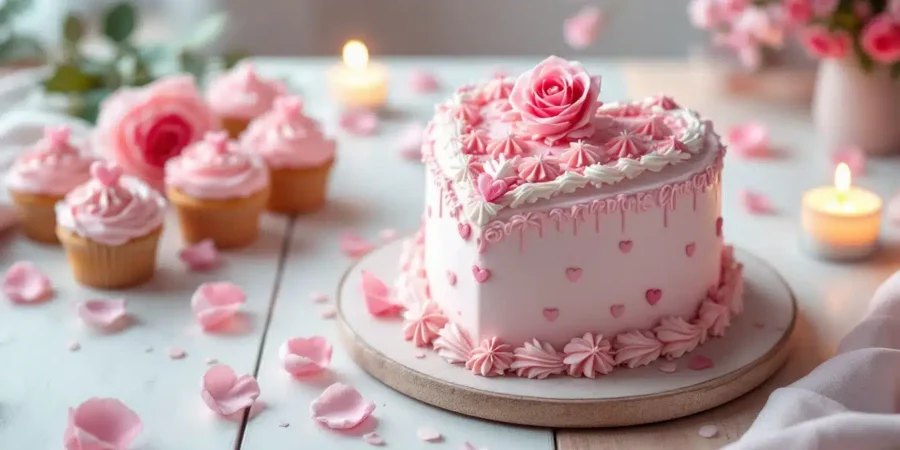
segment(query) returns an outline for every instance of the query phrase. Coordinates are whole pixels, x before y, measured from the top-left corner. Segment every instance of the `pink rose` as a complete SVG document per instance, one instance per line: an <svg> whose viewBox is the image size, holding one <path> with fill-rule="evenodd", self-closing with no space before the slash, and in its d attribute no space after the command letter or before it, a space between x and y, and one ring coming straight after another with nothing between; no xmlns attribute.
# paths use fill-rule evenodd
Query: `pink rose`
<svg viewBox="0 0 900 450"><path fill-rule="evenodd" d="M869 0L855 0L853 4L853 10L856 15L859 19L866 20L873 15L873 11L872 6L869 2ZM890 12L890 3L888 7L888 12L896 19L900 18L900 15L895 15ZM900 2L893 2L896 3L900 6Z"/></svg>
<svg viewBox="0 0 900 450"><path fill-rule="evenodd" d="M749 5L749 0L716 0L721 13L726 21L731 22L735 20L742 15Z"/></svg>
<svg viewBox="0 0 900 450"><path fill-rule="evenodd" d="M840 30L830 31L824 26L815 25L807 28L802 34L802 41L807 51L811 56L823 59L837 59L845 57L850 49L852 42L851 36L844 30Z"/></svg>
<svg viewBox="0 0 900 450"><path fill-rule="evenodd" d="M595 6L587 6L575 15L564 22L564 37L567 44L574 49L583 49L592 44L603 25L604 16L602 10Z"/></svg>
<svg viewBox="0 0 900 450"><path fill-rule="evenodd" d="M886 8L886 12L892 16L895 20L900 20L900 0L889 0Z"/></svg>
<svg viewBox="0 0 900 450"><path fill-rule="evenodd" d="M788 20L792 24L805 24L813 18L813 8L810 0L784 0L784 3L783 3Z"/></svg>
<svg viewBox="0 0 900 450"><path fill-rule="evenodd" d="M517 132L535 140L544 140L549 146L563 138L576 139L590 137L595 132L591 119L599 107L600 77L591 78L579 62L570 62L555 56L551 56L520 76L516 81L509 98L511 110L504 115L504 120L513 121Z"/></svg>
<svg viewBox="0 0 900 450"><path fill-rule="evenodd" d="M817 17L824 17L829 16L835 12L839 5L840 0L812 0L811 4L813 15Z"/></svg>
<svg viewBox="0 0 900 450"><path fill-rule="evenodd" d="M176 76L159 80L145 87L120 89L103 102L93 138L93 142L97 149L109 159L122 166L126 172L141 178L159 189L163 184L165 163L169 159L180 154L185 147L201 138L207 131L217 129L219 124L204 102L191 76Z"/></svg>
<svg viewBox="0 0 900 450"><path fill-rule="evenodd" d="M711 29L718 26L723 21L722 12L716 0L692 0L688 8L688 13L691 21L694 26L701 29Z"/></svg>
<svg viewBox="0 0 900 450"><path fill-rule="evenodd" d="M862 31L861 38L862 47L867 54L872 57L875 61L886 64L891 64L900 60L900 24L888 14L882 14L877 16L866 24Z"/></svg>

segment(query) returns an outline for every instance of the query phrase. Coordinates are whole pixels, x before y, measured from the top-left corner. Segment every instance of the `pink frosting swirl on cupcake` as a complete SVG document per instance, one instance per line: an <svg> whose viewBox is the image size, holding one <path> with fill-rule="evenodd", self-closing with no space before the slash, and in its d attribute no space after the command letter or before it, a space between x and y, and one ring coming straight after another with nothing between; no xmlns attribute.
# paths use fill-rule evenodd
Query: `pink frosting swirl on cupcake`
<svg viewBox="0 0 900 450"><path fill-rule="evenodd" d="M265 79L259 76L251 63L243 63L213 79L210 83L206 93L206 100L215 114L223 116L251 119L261 115L270 110L274 104L275 100L286 92L285 86L279 81Z"/></svg>
<svg viewBox="0 0 900 450"><path fill-rule="evenodd" d="M242 136L241 143L245 150L260 155L271 168L307 168L320 166L332 160L336 150L336 144L334 140L326 137L321 131L317 122L303 113L303 102L299 97L288 96L278 98L273 109L253 122Z"/></svg>
<svg viewBox="0 0 900 450"><path fill-rule="evenodd" d="M122 175L124 171L119 165L96 162L91 166L91 180L77 187L55 206L58 225L70 230L79 235L99 243L111 246L121 245L133 239L145 236L162 225L164 219L166 203L161 194L137 178Z"/></svg>
<svg viewBox="0 0 900 450"><path fill-rule="evenodd" d="M70 129L66 127L48 127L45 131L44 137L35 144L29 151L18 158L8 172L6 179L8 188L17 191L56 196L63 196L76 187L90 179L90 169L93 159L82 155L81 151L70 143Z"/></svg>
<svg viewBox="0 0 900 450"><path fill-rule="evenodd" d="M192 145L178 157L169 160L166 165L166 185L171 186L190 196L203 199L224 199L248 197L266 188L269 183L269 172L263 161L256 156L241 152L236 142L229 142L226 132L209 132L203 140Z"/></svg>

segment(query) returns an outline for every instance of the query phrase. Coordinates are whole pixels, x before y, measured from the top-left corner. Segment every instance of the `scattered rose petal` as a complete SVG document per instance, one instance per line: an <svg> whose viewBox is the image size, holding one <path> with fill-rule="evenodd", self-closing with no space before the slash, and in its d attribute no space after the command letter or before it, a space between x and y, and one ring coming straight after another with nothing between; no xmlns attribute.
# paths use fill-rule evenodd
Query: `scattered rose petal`
<svg viewBox="0 0 900 450"><path fill-rule="evenodd" d="M336 317L337 315L337 311L335 307L330 305L329 305L322 308L321 308L320 312L320 316L325 319L332 319Z"/></svg>
<svg viewBox="0 0 900 450"><path fill-rule="evenodd" d="M81 344L76 341L72 341L68 344L67 348L70 352L74 352L80 350L81 348Z"/></svg>
<svg viewBox="0 0 900 450"><path fill-rule="evenodd" d="M838 149L832 153L832 163L835 168L838 164L843 163L847 164L853 176L861 176L864 174L866 165L866 154L859 146L848 146L843 148Z"/></svg>
<svg viewBox="0 0 900 450"><path fill-rule="evenodd" d="M211 410L222 416L228 416L251 406L261 394L257 380L252 375L246 374L238 377L232 368L226 365L216 365L207 370L203 377L202 384L201 398Z"/></svg>
<svg viewBox="0 0 900 450"><path fill-rule="evenodd" d="M351 134L357 136L371 136L376 132L380 124L379 118L374 112L363 109L357 109L344 111L339 118L339 124L342 129Z"/></svg>
<svg viewBox="0 0 900 450"><path fill-rule="evenodd" d="M744 189L739 191L739 202L747 213L753 215L769 215L774 213L775 211L768 197L762 194Z"/></svg>
<svg viewBox="0 0 900 450"><path fill-rule="evenodd" d="M34 303L49 299L52 294L52 285L49 278L45 275L31 262L24 261L14 263L7 271L2 282L2 289L7 298L13 302L21 304Z"/></svg>
<svg viewBox="0 0 900 450"><path fill-rule="evenodd" d="M347 256L351 258L359 258L372 251L374 245L355 233L349 232L344 232L340 238L339 243L341 251Z"/></svg>
<svg viewBox="0 0 900 450"><path fill-rule="evenodd" d="M744 158L763 158L771 156L770 143L770 133L768 129L764 124L756 122L750 122L732 127L728 130L727 139L730 144L729 150Z"/></svg>
<svg viewBox="0 0 900 450"><path fill-rule="evenodd" d="M383 317L396 316L401 312L402 306L393 302L390 298L390 289L377 277L369 271L363 270L361 274L362 280L362 288L365 299L366 306L369 313L377 317Z"/></svg>
<svg viewBox="0 0 900 450"><path fill-rule="evenodd" d="M373 446L383 446L385 443L384 439L380 435L375 432L371 432L363 435L364 441Z"/></svg>
<svg viewBox="0 0 900 450"><path fill-rule="evenodd" d="M187 356L187 352L185 350L178 348L170 348L167 353L168 353L169 358L175 360L179 360L184 358Z"/></svg>
<svg viewBox="0 0 900 450"><path fill-rule="evenodd" d="M376 407L374 403L365 401L359 392L354 387L339 383L334 383L323 391L321 395L311 403L310 408L313 419L332 429L348 429L357 426L370 416Z"/></svg>
<svg viewBox="0 0 900 450"><path fill-rule="evenodd" d="M426 354L422 351L417 351L413 356L417 359L424 359L426 356Z"/></svg>
<svg viewBox="0 0 900 450"><path fill-rule="evenodd" d="M417 436L420 440L428 442L440 442L443 438L440 432L432 427L426 426L420 426L417 431Z"/></svg>
<svg viewBox="0 0 900 450"><path fill-rule="evenodd" d="M127 449L142 430L142 423L140 417L119 400L110 398L91 398L75 408L70 408L68 412L68 422L64 435L64 446L66 450L80 450Z"/></svg>
<svg viewBox="0 0 900 450"><path fill-rule="evenodd" d="M252 420L260 414L267 408L267 404L263 401L257 400L248 408L247 419L248 421ZM231 420L238 422L241 422L243 418L241 412L238 412L232 415Z"/></svg>
<svg viewBox="0 0 900 450"><path fill-rule="evenodd" d="M280 422L278 425L279 427L283 428L287 428L291 425L289 423L285 422Z"/></svg>
<svg viewBox="0 0 900 450"><path fill-rule="evenodd" d="M716 425L705 425L700 427L699 431L699 435L704 438L710 439L716 436L718 432L718 429Z"/></svg>
<svg viewBox="0 0 900 450"><path fill-rule="evenodd" d="M191 271L206 271L218 267L221 262L221 258L213 240L211 239L205 239L193 245L188 246L179 251L179 258Z"/></svg>
<svg viewBox="0 0 900 450"><path fill-rule="evenodd" d="M112 330L123 324L127 317L126 306L126 301L123 299L99 299L76 303L76 310L81 320L90 326L102 330Z"/></svg>
<svg viewBox="0 0 900 450"><path fill-rule="evenodd" d="M308 375L320 372L328 367L331 361L332 353L332 347L325 338L317 336L309 338L293 338L289 339L282 344L279 349L279 355L283 368L289 373L296 376Z"/></svg>
<svg viewBox="0 0 900 450"><path fill-rule="evenodd" d="M211 358L206 358L205 363L207 365L213 365L218 363L218 359L214 358L209 357Z"/></svg>
<svg viewBox="0 0 900 450"><path fill-rule="evenodd" d="M707 357L700 355L698 355L691 358L688 364L689 369L698 371L708 369L714 367L713 361Z"/></svg>
<svg viewBox="0 0 900 450"><path fill-rule="evenodd" d="M240 307L246 300L246 295L240 287L230 282L209 282L200 285L191 298L191 306L197 320L204 330L213 330L229 322L237 313Z"/></svg>
<svg viewBox="0 0 900 450"><path fill-rule="evenodd" d="M662 372L670 374L676 372L677 368L677 364L675 362L671 361L664 361L659 364L659 370Z"/></svg>
<svg viewBox="0 0 900 450"><path fill-rule="evenodd" d="M398 136L397 141L397 146L402 156L407 159L421 162L422 156L422 148L424 141L424 136L425 132L423 126L419 124L410 124L403 129Z"/></svg>
<svg viewBox="0 0 900 450"><path fill-rule="evenodd" d="M440 90L440 82L434 74L422 68L416 68L411 71L409 82L409 87L412 92L419 94L431 93Z"/></svg>
<svg viewBox="0 0 900 450"><path fill-rule="evenodd" d="M397 236L397 231L393 229L384 229L379 233L380 239L384 242L389 242L395 240Z"/></svg>
<svg viewBox="0 0 900 450"><path fill-rule="evenodd" d="M316 292L312 292L311 297L312 301L316 303L326 303L328 300L328 296L325 294Z"/></svg>
<svg viewBox="0 0 900 450"><path fill-rule="evenodd" d="M593 43L603 26L604 16L602 10L595 6L587 6L580 11L574 16L564 21L564 37L567 44L575 49L585 49Z"/></svg>

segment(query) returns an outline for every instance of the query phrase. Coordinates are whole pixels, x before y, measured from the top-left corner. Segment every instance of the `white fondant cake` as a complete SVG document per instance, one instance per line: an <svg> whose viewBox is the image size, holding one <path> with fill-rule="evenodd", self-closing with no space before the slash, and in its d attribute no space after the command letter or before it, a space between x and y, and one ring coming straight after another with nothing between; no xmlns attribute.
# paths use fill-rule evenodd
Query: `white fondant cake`
<svg viewBox="0 0 900 450"><path fill-rule="evenodd" d="M398 288L406 308L405 336L417 346L434 346L440 355L483 376L510 374L539 378L559 374L594 377L618 366L637 367L662 357L678 358L712 336L721 336L733 316L741 312L742 276L721 236L721 168L725 150L709 122L664 96L633 103L602 105L599 100L600 80L589 76L579 64L552 57L516 79L499 79L459 89L452 99L438 106L428 130L422 156L427 167L426 209L421 230L406 246Z"/></svg>

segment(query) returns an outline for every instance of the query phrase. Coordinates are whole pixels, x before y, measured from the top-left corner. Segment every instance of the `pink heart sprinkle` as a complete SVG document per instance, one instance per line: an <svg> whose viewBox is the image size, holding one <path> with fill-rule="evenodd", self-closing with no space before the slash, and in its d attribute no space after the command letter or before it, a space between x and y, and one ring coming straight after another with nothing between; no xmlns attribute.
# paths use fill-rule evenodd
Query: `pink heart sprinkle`
<svg viewBox="0 0 900 450"><path fill-rule="evenodd" d="M64 446L65 450L100 449L125 449L130 447L132 442L142 431L142 422L139 416L120 401L112 398L91 398L75 408L70 408L68 412L68 422L64 434Z"/></svg>
<svg viewBox="0 0 900 450"><path fill-rule="evenodd" d="M690 243L685 246L685 252L688 257L692 257L696 249L696 244L694 243Z"/></svg>
<svg viewBox="0 0 900 450"><path fill-rule="evenodd" d="M345 232L340 236L339 244L341 251L347 256L351 258L360 258L373 250L375 246L360 236L352 232Z"/></svg>
<svg viewBox="0 0 900 450"><path fill-rule="evenodd" d="M95 161L91 166L90 170L93 178L97 180L102 184L107 187L116 185L123 173L122 167L113 163L108 163L101 161Z"/></svg>
<svg viewBox="0 0 900 450"><path fill-rule="evenodd" d="M495 180L490 174L482 173L478 177L477 182L479 193L481 194L485 201L490 203L499 198L508 191L508 184L503 180Z"/></svg>
<svg viewBox="0 0 900 450"><path fill-rule="evenodd" d="M394 302L390 297L390 290L385 283L371 272L364 269L361 273L361 284L365 302L368 312L372 315L378 317L385 317L398 316L402 310L402 306Z"/></svg>
<svg viewBox="0 0 900 450"><path fill-rule="evenodd" d="M626 254L630 252L632 250L633 246L633 241L629 240L619 241L619 248L622 253Z"/></svg>
<svg viewBox="0 0 900 450"><path fill-rule="evenodd" d="M559 314L559 309L557 308L544 308L543 311L543 315L547 321L552 322L556 320L558 318Z"/></svg>
<svg viewBox="0 0 900 450"><path fill-rule="evenodd" d="M448 270L447 275L448 282L450 286L455 286L457 283L457 276L454 271L449 271Z"/></svg>
<svg viewBox="0 0 900 450"><path fill-rule="evenodd" d="M662 289L648 289L645 294L646 300L651 306L657 304L661 300L662 296Z"/></svg>
<svg viewBox="0 0 900 450"><path fill-rule="evenodd" d="M581 277L583 272L581 268L574 267L566 268L565 274L568 281L573 282L578 282Z"/></svg>
<svg viewBox="0 0 900 450"><path fill-rule="evenodd" d="M610 312L612 316L613 317L617 319L623 315L625 311L625 305L621 304L615 304L610 306Z"/></svg>
<svg viewBox="0 0 900 450"><path fill-rule="evenodd" d="M707 357L701 355L697 355L692 357L688 364L688 368L692 370L698 371L708 369L714 367L714 362Z"/></svg>
<svg viewBox="0 0 900 450"><path fill-rule="evenodd" d="M257 381L252 375L246 374L237 376L233 369L226 365L217 365L208 369L203 377L202 384L201 397L210 409L221 416L228 416L251 406L260 395L260 389Z"/></svg>
<svg viewBox="0 0 900 450"><path fill-rule="evenodd" d="M768 215L774 213L774 209L769 198L759 193L744 189L739 191L738 196L739 202L747 213L753 215Z"/></svg>
<svg viewBox="0 0 900 450"><path fill-rule="evenodd" d="M340 383L334 383L323 391L321 395L311 403L310 408L313 419L332 429L348 429L357 426L370 416L376 407L374 403L366 401L358 391L351 386Z"/></svg>
<svg viewBox="0 0 900 450"><path fill-rule="evenodd" d="M365 434L362 436L365 442L373 446L381 446L385 445L385 441L378 433L374 432L370 432Z"/></svg>
<svg viewBox="0 0 900 450"><path fill-rule="evenodd" d="M472 269L474 277L478 283L483 283L487 281L491 276L491 271L488 269L482 268L476 265L473 265Z"/></svg>
<svg viewBox="0 0 900 450"><path fill-rule="evenodd" d="M471 234L471 226L467 223L461 223L459 224L458 225L458 230L460 237L464 240L468 240Z"/></svg>

